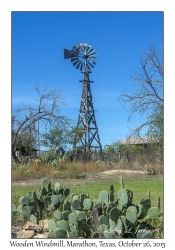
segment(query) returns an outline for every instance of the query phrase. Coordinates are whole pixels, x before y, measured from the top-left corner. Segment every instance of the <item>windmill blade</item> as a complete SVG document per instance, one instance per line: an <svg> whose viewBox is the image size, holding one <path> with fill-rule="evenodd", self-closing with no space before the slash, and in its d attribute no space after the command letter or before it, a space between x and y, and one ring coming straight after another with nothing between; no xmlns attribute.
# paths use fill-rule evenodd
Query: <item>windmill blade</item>
<svg viewBox="0 0 175 250"><path fill-rule="evenodd" d="M88 52L88 56L91 52L95 52L95 51L92 47Z"/></svg>
<svg viewBox="0 0 175 250"><path fill-rule="evenodd" d="M87 67L90 71L90 68L87 62L86 64Z"/></svg>
<svg viewBox="0 0 175 250"><path fill-rule="evenodd" d="M76 67L78 69L81 63L81 61L79 61Z"/></svg>
<svg viewBox="0 0 175 250"><path fill-rule="evenodd" d="M80 60L78 60L72 64L75 66L79 61Z"/></svg>
<svg viewBox="0 0 175 250"><path fill-rule="evenodd" d="M89 61L87 61L88 65L89 65L94 68L94 64L93 66Z"/></svg>
<svg viewBox="0 0 175 250"><path fill-rule="evenodd" d="M85 44L84 49L85 54L87 51L87 46Z"/></svg>
<svg viewBox="0 0 175 250"><path fill-rule="evenodd" d="M95 61L91 62L96 65L96 62Z"/></svg>
<svg viewBox="0 0 175 250"><path fill-rule="evenodd" d="M90 53L88 51L93 47L89 45L88 44L87 53Z"/></svg>
<svg viewBox="0 0 175 250"><path fill-rule="evenodd" d="M91 56L93 57L89 57L89 61L97 60L97 57Z"/></svg>
<svg viewBox="0 0 175 250"><path fill-rule="evenodd" d="M89 58L91 56L97 56L97 53L96 52L88 54Z"/></svg>

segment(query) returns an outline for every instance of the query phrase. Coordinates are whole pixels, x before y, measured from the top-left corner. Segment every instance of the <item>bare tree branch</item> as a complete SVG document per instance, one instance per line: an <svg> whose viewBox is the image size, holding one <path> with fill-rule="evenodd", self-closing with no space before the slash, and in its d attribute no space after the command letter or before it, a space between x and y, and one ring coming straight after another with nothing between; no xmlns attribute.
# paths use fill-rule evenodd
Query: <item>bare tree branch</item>
<svg viewBox="0 0 175 250"><path fill-rule="evenodd" d="M36 100L36 105L33 106L21 104L18 108L13 111L14 123L14 129L12 139L12 152L14 157L15 153L22 138L26 133L31 134L29 135L39 133L37 123L40 122L40 126L44 126L47 130L54 126L64 126L69 124L72 122L65 116L60 114L60 107L66 104L65 103L61 94L61 91L53 89L48 91L48 86L44 87L41 90L37 84L35 87L38 97Z"/></svg>
<svg viewBox="0 0 175 250"><path fill-rule="evenodd" d="M124 107L129 107L129 115L128 120L133 116L133 114L139 113L142 117L145 113L148 117L152 114L156 112L163 106L163 61L162 50L158 51L156 48L156 43L153 43L150 47L149 53L144 53L141 55L140 62L141 68L137 71L136 71L132 77L135 87L135 91L131 90L130 93L124 93L119 96L119 100ZM155 121L150 121L149 119L138 127L134 129L135 133L136 134L140 133L141 129L150 125Z"/></svg>

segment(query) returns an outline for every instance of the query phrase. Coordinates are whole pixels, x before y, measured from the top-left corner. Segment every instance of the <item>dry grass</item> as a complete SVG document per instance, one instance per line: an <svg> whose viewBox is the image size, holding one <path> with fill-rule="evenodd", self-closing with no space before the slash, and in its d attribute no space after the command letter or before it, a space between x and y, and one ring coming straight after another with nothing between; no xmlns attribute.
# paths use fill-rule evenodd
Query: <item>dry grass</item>
<svg viewBox="0 0 175 250"><path fill-rule="evenodd" d="M37 162L33 160L33 161L27 164L21 165L17 165L13 164L12 167L12 181L28 180L33 179L38 179L43 178L46 176L53 178L66 179L75 178L79 179L82 178L86 178L87 175L91 175L100 173L105 171L114 169L133 170L139 170L145 171L149 170L153 168L157 170L158 170L159 173L163 173L163 165L159 163L152 163L143 165L138 163L139 162L135 162L131 164L127 162L121 162L116 164L110 164L106 162L101 162L97 163L91 162L86 163L76 162L76 163L68 161L63 161L56 165L42 164L44 163Z"/></svg>
<svg viewBox="0 0 175 250"><path fill-rule="evenodd" d="M12 180L15 181L44 178L46 176L53 178L58 178L62 179L67 178L85 178L87 174L98 173L107 170L111 169L110 165L105 163L95 163L91 162L87 163L75 163L68 161L64 161L54 166L50 165L45 165L41 163L37 162L33 161L27 164L23 165L17 165L13 164L12 167Z"/></svg>

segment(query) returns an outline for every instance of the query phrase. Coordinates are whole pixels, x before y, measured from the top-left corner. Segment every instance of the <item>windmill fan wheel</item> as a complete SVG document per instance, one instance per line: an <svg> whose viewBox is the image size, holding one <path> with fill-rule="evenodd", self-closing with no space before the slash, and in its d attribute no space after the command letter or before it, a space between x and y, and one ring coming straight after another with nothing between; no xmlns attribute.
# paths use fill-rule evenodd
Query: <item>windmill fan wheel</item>
<svg viewBox="0 0 175 250"><path fill-rule="evenodd" d="M85 72L87 70L89 70L96 65L97 55L95 51L91 46L86 43L80 43L76 45L70 50L64 49L64 59L71 59L71 61L75 67L81 71L82 71L84 67Z"/></svg>

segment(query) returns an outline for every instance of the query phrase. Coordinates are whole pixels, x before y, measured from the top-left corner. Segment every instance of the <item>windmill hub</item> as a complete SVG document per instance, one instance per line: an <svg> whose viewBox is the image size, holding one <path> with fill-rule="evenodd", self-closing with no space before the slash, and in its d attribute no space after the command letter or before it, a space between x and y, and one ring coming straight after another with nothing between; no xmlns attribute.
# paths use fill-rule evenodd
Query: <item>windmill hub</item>
<svg viewBox="0 0 175 250"><path fill-rule="evenodd" d="M93 106L92 96L91 92L89 75L91 67L92 69L96 65L97 55L95 51L91 46L86 43L79 43L72 48L72 50L64 49L64 59L70 59L74 66L81 71L84 70L84 79L80 82L82 82L82 92L80 104L79 117L78 115L77 129L82 132L80 136L77 133L75 136L74 145L75 159L77 159L77 148L83 152L85 160L90 160L91 152L98 149L101 153L102 149L98 132L98 129L95 117L95 112Z"/></svg>
<svg viewBox="0 0 175 250"><path fill-rule="evenodd" d="M84 57L85 59L89 57L88 55L83 55L83 59Z"/></svg>

